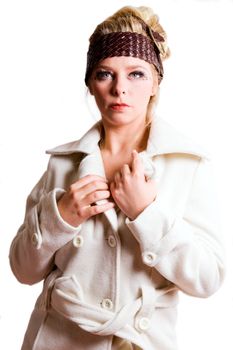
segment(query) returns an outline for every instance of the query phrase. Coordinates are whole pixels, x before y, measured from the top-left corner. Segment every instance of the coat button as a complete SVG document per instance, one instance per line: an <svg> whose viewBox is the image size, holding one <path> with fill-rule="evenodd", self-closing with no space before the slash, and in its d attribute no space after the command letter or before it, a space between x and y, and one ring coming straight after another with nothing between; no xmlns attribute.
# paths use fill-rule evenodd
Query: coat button
<svg viewBox="0 0 233 350"><path fill-rule="evenodd" d="M102 308L109 310L111 310L113 307L113 303L110 299L106 298L107 299L103 299L101 303Z"/></svg>
<svg viewBox="0 0 233 350"><path fill-rule="evenodd" d="M40 248L42 243L42 239L41 235L35 232L35 234L34 232L31 238L32 242L32 244L38 249Z"/></svg>
<svg viewBox="0 0 233 350"><path fill-rule="evenodd" d="M78 235L74 237L73 240L73 245L77 248L82 247L82 246L84 242L84 240L82 236L80 235Z"/></svg>
<svg viewBox="0 0 233 350"><path fill-rule="evenodd" d="M151 252L144 252L142 255L142 259L145 264L149 266L154 266L157 256L155 253Z"/></svg>
<svg viewBox="0 0 233 350"><path fill-rule="evenodd" d="M116 248L116 240L114 236L112 235L111 234L108 238L108 242L109 246L114 248L115 246Z"/></svg>
<svg viewBox="0 0 233 350"><path fill-rule="evenodd" d="M146 317L141 317L138 322L138 328L143 331L145 331L145 330L149 329L150 325L150 320Z"/></svg>

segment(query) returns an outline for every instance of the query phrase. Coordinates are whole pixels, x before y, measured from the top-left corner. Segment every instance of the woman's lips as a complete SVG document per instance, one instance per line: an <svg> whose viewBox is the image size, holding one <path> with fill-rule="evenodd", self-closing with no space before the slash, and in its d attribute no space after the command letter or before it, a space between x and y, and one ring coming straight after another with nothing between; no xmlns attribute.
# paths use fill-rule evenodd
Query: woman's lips
<svg viewBox="0 0 233 350"><path fill-rule="evenodd" d="M122 103L120 104L112 104L110 105L110 109L117 111L125 110L125 109L130 107L129 105Z"/></svg>

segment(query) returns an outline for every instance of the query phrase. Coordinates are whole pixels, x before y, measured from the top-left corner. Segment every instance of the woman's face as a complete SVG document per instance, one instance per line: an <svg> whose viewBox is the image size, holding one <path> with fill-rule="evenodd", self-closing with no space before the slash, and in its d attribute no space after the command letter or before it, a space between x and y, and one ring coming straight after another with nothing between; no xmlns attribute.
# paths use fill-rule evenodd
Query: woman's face
<svg viewBox="0 0 233 350"><path fill-rule="evenodd" d="M104 122L111 126L117 126L129 124L135 122L140 122L145 121L147 111L147 107L151 96L156 94L158 87L158 80L156 71L148 62L134 57L122 57L110 57L100 61L91 76L89 86L91 94L95 97L96 103L101 113L103 122Z"/></svg>

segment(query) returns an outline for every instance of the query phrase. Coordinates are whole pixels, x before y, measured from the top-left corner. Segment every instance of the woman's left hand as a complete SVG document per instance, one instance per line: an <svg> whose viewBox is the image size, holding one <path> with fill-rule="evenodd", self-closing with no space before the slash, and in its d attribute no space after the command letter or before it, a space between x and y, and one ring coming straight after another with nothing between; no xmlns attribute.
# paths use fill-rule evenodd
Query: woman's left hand
<svg viewBox="0 0 233 350"><path fill-rule="evenodd" d="M134 220L145 208L155 200L157 192L155 180L151 179L147 180L145 176L143 163L139 156L137 151L134 150L132 153L132 163L131 170L128 164L123 165L120 171L115 174L114 179L110 185L110 190L113 198L115 202L118 206L125 214L130 220Z"/></svg>

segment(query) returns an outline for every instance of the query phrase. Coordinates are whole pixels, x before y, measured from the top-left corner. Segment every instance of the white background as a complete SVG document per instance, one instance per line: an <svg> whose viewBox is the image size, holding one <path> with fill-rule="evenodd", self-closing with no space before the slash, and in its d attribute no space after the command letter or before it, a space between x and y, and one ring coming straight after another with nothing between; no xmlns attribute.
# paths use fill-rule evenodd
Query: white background
<svg viewBox="0 0 233 350"><path fill-rule="evenodd" d="M205 300L181 296L177 331L181 350L227 350L233 348L232 332L233 328L232 312L233 300L233 229L232 225L233 209L232 201L233 195L232 181L233 177L232 154L233 149L232 126L233 109L232 105L233 63L233 0L180 0L114 1L34 0L6 0L0 2L0 112L1 116L0 141L0 289L0 349L18 350L35 300L41 288L41 284L33 286L22 285L14 278L9 267L8 258L9 245L23 220L26 197L45 169L48 161L45 150L54 146L77 139L95 122L96 118L92 104L87 97L83 80L88 42L88 38L97 24L122 6L130 4L135 5L149 5L158 13L162 24L167 32L172 55L165 63L165 78L161 85L160 100L157 113L176 127L200 143L212 156L215 169L216 186L219 196L222 224L222 235L226 249L227 261L227 275L222 288L213 296Z"/></svg>

